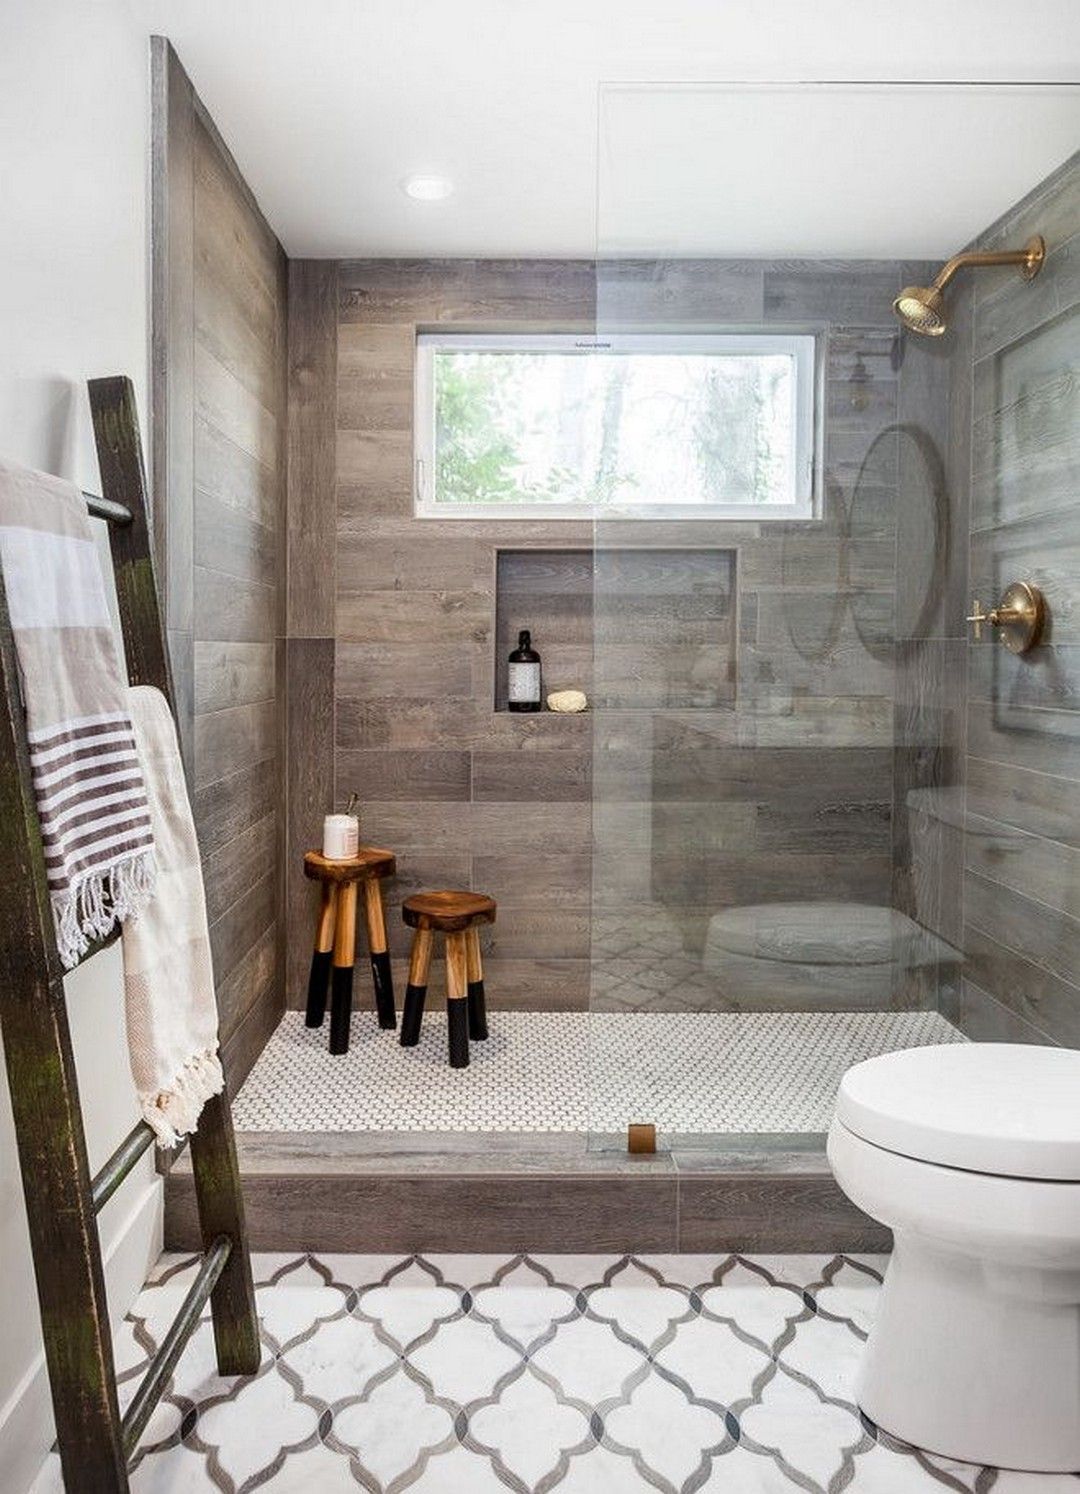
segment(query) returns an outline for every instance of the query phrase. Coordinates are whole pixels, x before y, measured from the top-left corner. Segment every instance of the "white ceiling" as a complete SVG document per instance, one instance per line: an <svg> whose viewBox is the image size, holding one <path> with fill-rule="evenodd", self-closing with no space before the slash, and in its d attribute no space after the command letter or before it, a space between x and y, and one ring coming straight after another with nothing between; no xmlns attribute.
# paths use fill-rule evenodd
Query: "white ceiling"
<svg viewBox="0 0 1080 1494"><path fill-rule="evenodd" d="M731 255L943 256L965 241L1080 145L1080 92L1021 97L952 88L928 98L924 90L764 90L737 86L763 82L1080 83L1080 0L792 0L129 0L142 25L169 36L288 252L293 256L586 255L602 250ZM402 179L420 171L452 177L456 191L444 202L412 203L400 190ZM602 84L715 82L737 85L725 91L600 89Z"/></svg>

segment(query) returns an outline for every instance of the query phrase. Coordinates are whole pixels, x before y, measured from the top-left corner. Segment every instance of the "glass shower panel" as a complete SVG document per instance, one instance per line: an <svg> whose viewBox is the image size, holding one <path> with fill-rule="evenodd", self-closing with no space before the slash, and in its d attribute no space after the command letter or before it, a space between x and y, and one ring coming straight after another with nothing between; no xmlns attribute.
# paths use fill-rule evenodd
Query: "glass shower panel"
<svg viewBox="0 0 1080 1494"><path fill-rule="evenodd" d="M594 523L593 891L590 1045L593 1143L624 1147L629 1123L654 1124L661 1146L820 1146L843 1069L865 1056L918 1043L957 1040L962 961L966 514L959 509L961 442L950 452L951 348L901 335L890 305L903 284L928 281L935 268L910 239L891 258L845 253L845 224L826 243L785 215L762 187L760 217L726 223L700 183L724 179L731 139L751 137L766 111L813 133L815 91L621 88L602 90L595 356L617 360L623 347L694 350L738 336L742 351L803 348L788 388L716 366L696 386L674 388L658 364L650 398L654 449L678 449L683 470L677 484L634 480L634 400L612 401L605 436L610 489ZM768 484L747 474L773 473L792 461L786 506L767 502ZM853 136L871 98L850 89ZM800 443L800 400L810 401L806 439Z"/></svg>

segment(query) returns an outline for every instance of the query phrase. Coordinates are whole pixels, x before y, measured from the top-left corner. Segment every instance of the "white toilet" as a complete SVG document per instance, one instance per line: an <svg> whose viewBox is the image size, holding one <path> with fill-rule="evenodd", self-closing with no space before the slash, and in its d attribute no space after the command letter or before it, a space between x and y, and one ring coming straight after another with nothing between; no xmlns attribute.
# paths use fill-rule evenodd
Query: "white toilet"
<svg viewBox="0 0 1080 1494"><path fill-rule="evenodd" d="M860 1407L881 1428L921 1448L965 1461L1031 1471L1080 1471L1080 1052L1046 1047L971 1042L894 1052L857 1064L843 1077L828 1143L828 1157L839 1185L856 1205L894 1231L895 1246L855 1389Z"/></svg>

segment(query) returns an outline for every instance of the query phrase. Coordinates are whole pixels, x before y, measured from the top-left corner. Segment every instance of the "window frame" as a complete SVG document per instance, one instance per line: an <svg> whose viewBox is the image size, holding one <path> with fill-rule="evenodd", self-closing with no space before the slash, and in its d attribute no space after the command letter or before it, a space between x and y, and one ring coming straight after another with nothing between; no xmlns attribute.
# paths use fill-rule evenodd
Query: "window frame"
<svg viewBox="0 0 1080 1494"><path fill-rule="evenodd" d="M668 331L624 333L596 336L562 332L524 333L418 329L415 342L413 487L414 515L419 518L526 521L549 520L697 519L766 522L815 519L819 515L820 427L820 334L811 330L744 330L728 332ZM588 503L438 504L430 487L435 469L435 419L434 354L443 349L534 352L568 348L582 351L745 352L751 347L762 354L783 353L793 357L795 365L794 407L796 488L795 501L784 504L712 504L618 503L600 506Z"/></svg>

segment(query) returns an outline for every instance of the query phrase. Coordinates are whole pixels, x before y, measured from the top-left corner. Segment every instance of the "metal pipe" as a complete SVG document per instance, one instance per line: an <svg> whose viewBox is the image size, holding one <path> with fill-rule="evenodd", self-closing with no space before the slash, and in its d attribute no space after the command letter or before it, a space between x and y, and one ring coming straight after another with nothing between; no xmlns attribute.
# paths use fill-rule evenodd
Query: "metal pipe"
<svg viewBox="0 0 1080 1494"><path fill-rule="evenodd" d="M83 496L86 501L91 516L103 519L119 526L125 526L131 523L133 516L129 508L124 505L94 494L84 491Z"/></svg>
<svg viewBox="0 0 1080 1494"><path fill-rule="evenodd" d="M125 1455L130 1459L182 1352L199 1321L201 1311L223 1271L232 1250L232 1241L226 1236L218 1236L204 1256L199 1271L177 1315L154 1357L123 1418L122 1429Z"/></svg>
<svg viewBox="0 0 1080 1494"><path fill-rule="evenodd" d="M145 1121L140 1121L109 1158L92 1180L92 1201L95 1212L99 1212L129 1174L136 1163L154 1141L154 1131Z"/></svg>

